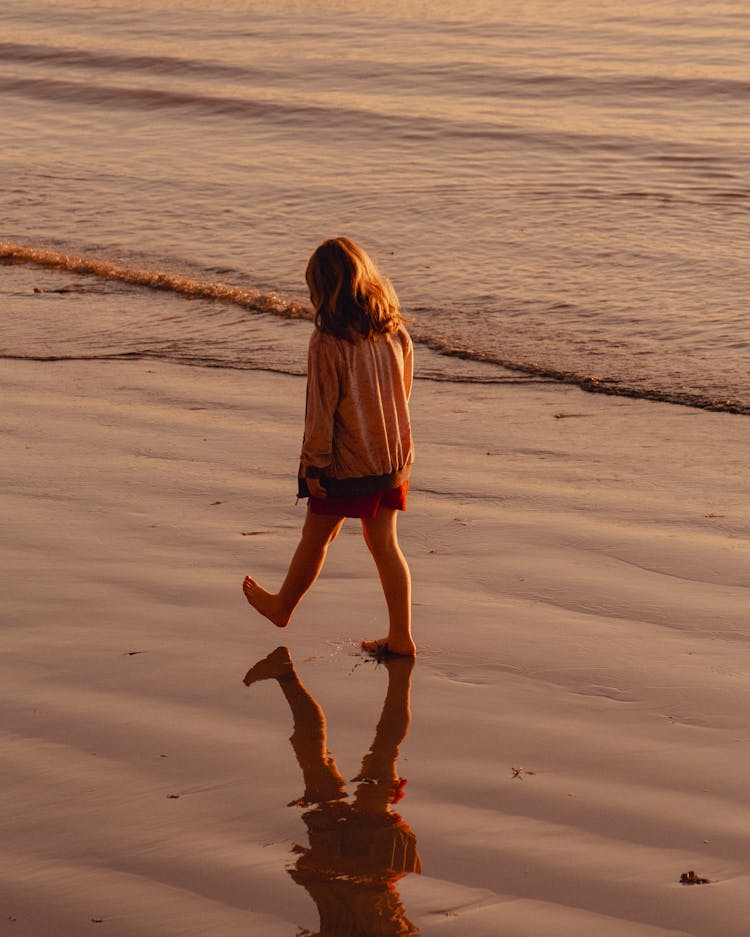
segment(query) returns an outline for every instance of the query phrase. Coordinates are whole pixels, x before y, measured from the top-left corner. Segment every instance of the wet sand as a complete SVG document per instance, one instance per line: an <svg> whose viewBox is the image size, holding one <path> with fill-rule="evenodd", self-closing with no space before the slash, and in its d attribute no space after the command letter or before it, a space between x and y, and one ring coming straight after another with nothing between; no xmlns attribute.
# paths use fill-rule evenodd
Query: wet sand
<svg viewBox="0 0 750 937"><path fill-rule="evenodd" d="M283 632L249 610L240 588L247 571L272 588L283 572L304 514L293 499L305 386L299 378L141 363L34 363L2 363L3 621L0 692L4 716L0 934L76 937L90 929L115 937L318 934L320 908L346 906L367 935L420 932L448 937L668 937L746 937L750 902L748 585L749 508L747 418L596 395L560 386L460 386L418 381L412 403L418 456L401 536L415 582L414 635L421 650L409 684L385 696L391 673L360 655L358 641L384 632L384 611L375 573L354 521L347 523L318 585ZM242 685L246 671L280 644L287 647L312 708L295 710L278 679ZM325 764L328 749L346 785L322 812L309 795L309 772ZM314 757L289 744L295 721L320 742ZM374 918L373 889L391 897L388 912ZM678 881L690 868L713 883L686 887ZM369 750L373 777L351 783ZM373 846L369 867L358 851L369 838Z"/></svg>

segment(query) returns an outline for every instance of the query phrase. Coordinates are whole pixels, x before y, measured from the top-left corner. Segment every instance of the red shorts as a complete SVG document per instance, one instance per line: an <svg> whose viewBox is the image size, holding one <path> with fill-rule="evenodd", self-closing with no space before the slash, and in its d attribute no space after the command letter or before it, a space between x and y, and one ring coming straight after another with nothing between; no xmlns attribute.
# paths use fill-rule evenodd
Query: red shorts
<svg viewBox="0 0 750 937"><path fill-rule="evenodd" d="M408 481L395 488L371 495L347 498L317 498L310 496L308 500L308 508L312 513L322 515L368 519L374 519L380 506L402 511L406 511L406 498L408 487Z"/></svg>

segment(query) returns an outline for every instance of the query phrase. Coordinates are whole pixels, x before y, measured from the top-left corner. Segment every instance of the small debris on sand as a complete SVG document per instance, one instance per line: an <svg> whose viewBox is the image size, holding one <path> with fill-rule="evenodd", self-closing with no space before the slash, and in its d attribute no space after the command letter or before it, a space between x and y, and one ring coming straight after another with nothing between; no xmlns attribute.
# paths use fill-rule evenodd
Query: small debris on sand
<svg viewBox="0 0 750 937"><path fill-rule="evenodd" d="M524 775L529 776L533 776L537 773L533 770L529 770L519 767L511 767L512 775L512 780L517 778L523 780Z"/></svg>
<svg viewBox="0 0 750 937"><path fill-rule="evenodd" d="M711 880L698 876L694 870L689 870L688 872L684 873L680 876L680 883L687 885L694 885L707 884L711 883Z"/></svg>

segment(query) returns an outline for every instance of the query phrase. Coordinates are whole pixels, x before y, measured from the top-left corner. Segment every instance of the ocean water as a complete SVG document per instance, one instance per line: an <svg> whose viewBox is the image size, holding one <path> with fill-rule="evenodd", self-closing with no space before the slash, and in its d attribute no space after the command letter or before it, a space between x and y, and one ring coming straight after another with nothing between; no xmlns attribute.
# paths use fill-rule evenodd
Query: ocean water
<svg viewBox="0 0 750 937"><path fill-rule="evenodd" d="M445 380L563 379L599 390L750 413L750 118L750 11L745 0L592 2L486 0L360 3L138 0L128 3L68 0L7 0L0 8L0 294L0 355L28 357L154 357L200 365L303 371L306 337L304 270L310 251L325 237L343 233L363 243L394 282L424 353L417 356L423 375Z"/></svg>

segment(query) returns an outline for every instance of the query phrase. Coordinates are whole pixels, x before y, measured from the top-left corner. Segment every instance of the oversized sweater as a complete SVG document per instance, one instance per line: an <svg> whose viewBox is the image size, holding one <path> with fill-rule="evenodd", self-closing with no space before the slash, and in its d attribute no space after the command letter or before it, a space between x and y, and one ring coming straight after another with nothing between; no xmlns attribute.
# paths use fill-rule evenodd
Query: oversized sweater
<svg viewBox="0 0 750 937"><path fill-rule="evenodd" d="M413 345L406 329L402 326L394 333L347 341L315 329L309 342L305 427L300 466L300 496L308 496L305 478L319 478L331 497L356 497L390 489L401 484L408 478L414 458L408 405L413 375Z"/></svg>

